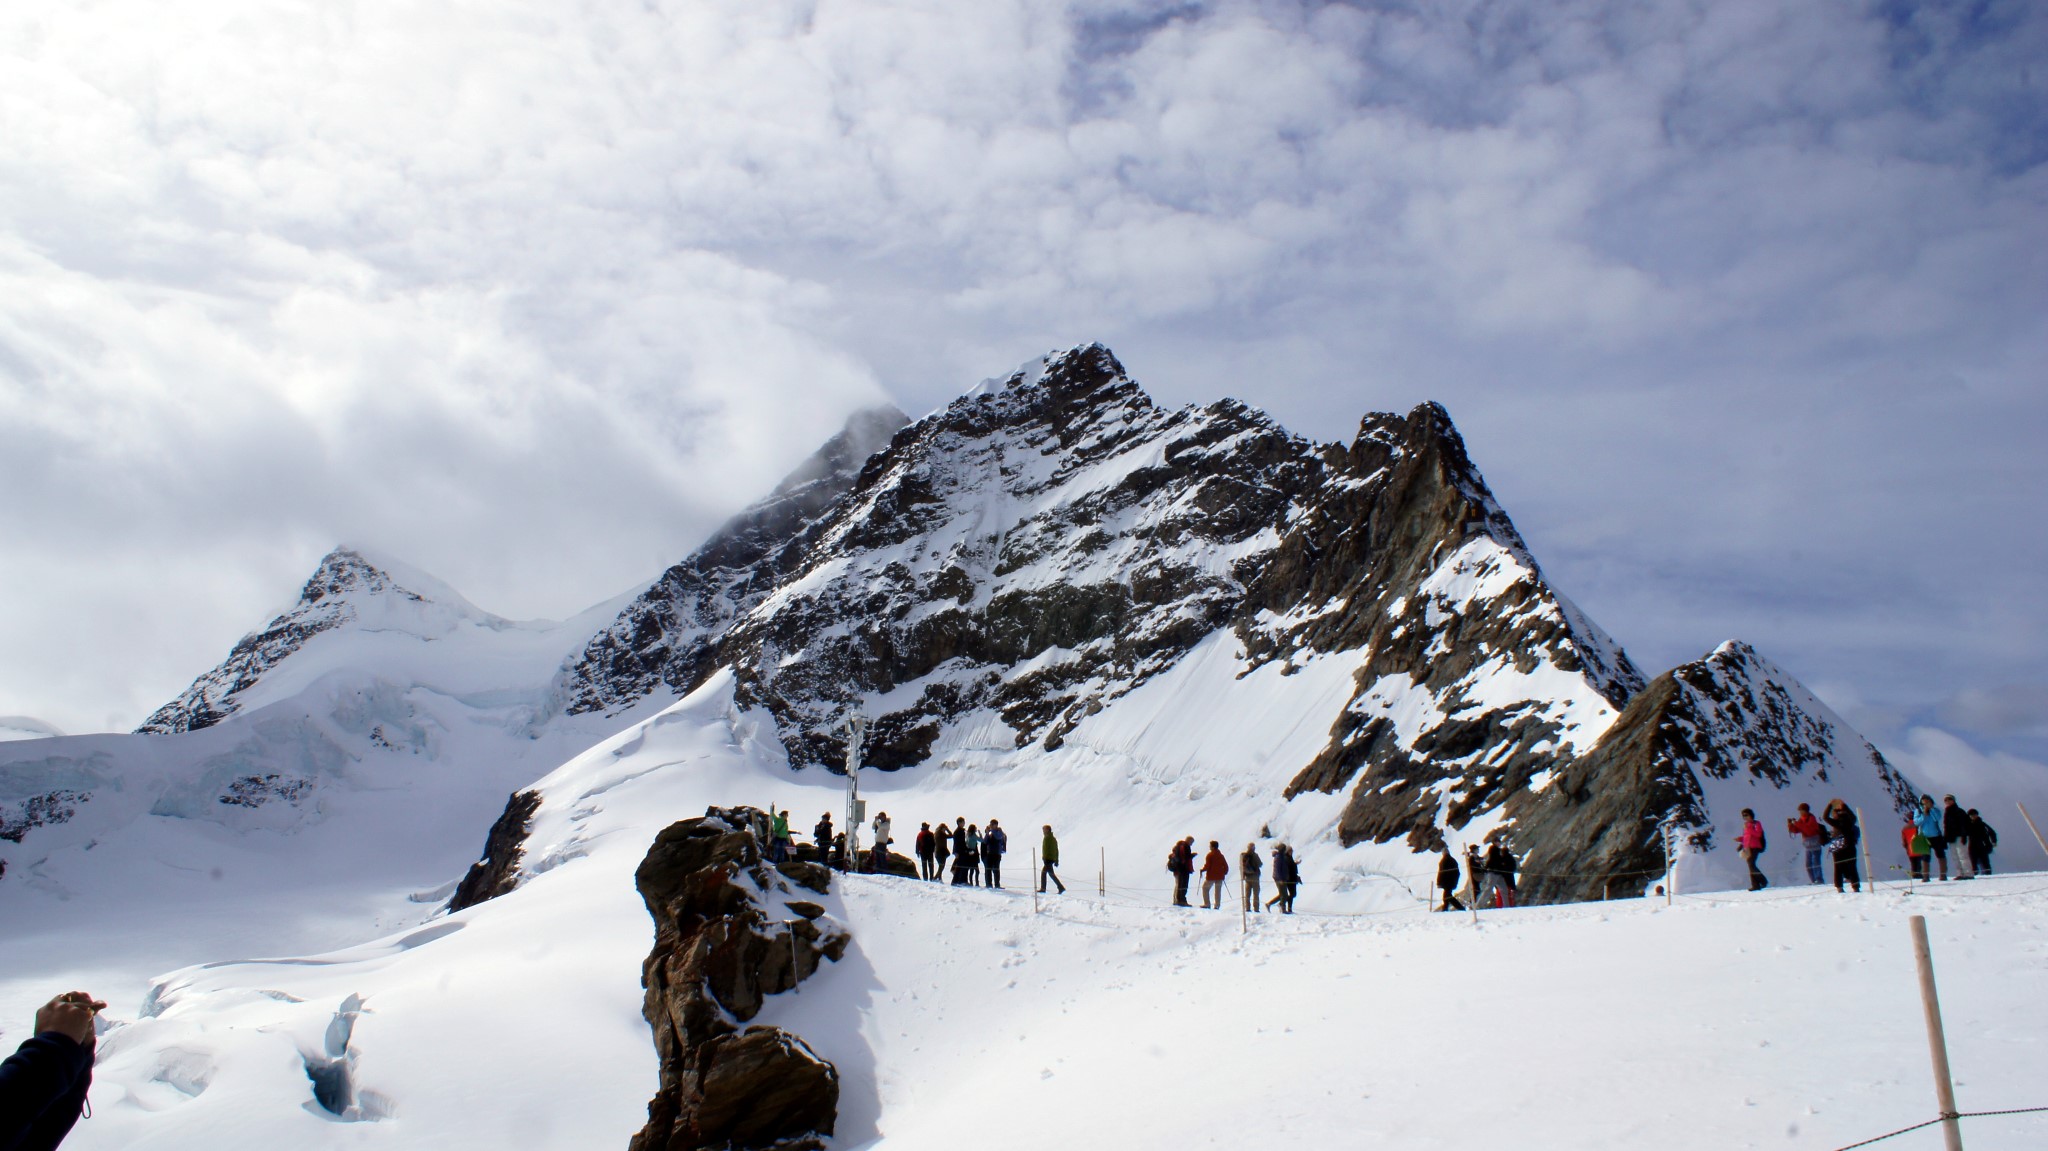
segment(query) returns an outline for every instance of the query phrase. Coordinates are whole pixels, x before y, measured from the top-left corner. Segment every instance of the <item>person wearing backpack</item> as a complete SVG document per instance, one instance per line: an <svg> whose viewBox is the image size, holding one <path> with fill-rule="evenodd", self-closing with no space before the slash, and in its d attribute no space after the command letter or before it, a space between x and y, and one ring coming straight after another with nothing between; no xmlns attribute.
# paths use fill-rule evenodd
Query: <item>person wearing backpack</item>
<svg viewBox="0 0 2048 1151"><path fill-rule="evenodd" d="M1245 911L1255 913L1261 911L1261 877L1263 866L1254 843L1248 843L1245 851L1240 855L1240 873L1243 892L1243 907Z"/></svg>
<svg viewBox="0 0 2048 1151"><path fill-rule="evenodd" d="M1797 818L1787 820L1788 832L1800 839L1805 851L1805 862L1811 883L1820 884L1824 882L1821 858L1826 839L1823 827L1811 811L1808 803L1799 803Z"/></svg>
<svg viewBox="0 0 2048 1151"><path fill-rule="evenodd" d="M1059 893L1064 894L1065 888L1056 873L1055 868L1059 861L1059 844L1049 823L1043 826L1043 836L1041 846L1041 869L1038 879L1038 892L1044 894L1048 880L1057 887Z"/></svg>
<svg viewBox="0 0 2048 1151"><path fill-rule="evenodd" d="M1224 881L1229 872L1228 862L1221 852L1218 841L1211 841L1209 849L1204 858L1202 868L1204 879L1202 890L1204 902L1202 906L1207 909L1221 909Z"/></svg>
<svg viewBox="0 0 2048 1151"><path fill-rule="evenodd" d="M1926 842L1925 854L1931 854L1939 864L1940 879L1946 881L1948 876L1947 841L1945 837L1942 813L1936 809L1932 795L1923 795L1920 800L1920 808L1914 819L1915 825Z"/></svg>
<svg viewBox="0 0 2048 1151"><path fill-rule="evenodd" d="M1860 839L1860 828L1855 816L1843 799L1837 798L1831 800L1824 810L1824 820L1831 834L1829 845L1834 865L1834 883L1839 894L1843 889L1845 879L1860 894L1860 875L1857 860L1857 846Z"/></svg>
<svg viewBox="0 0 2048 1151"><path fill-rule="evenodd" d="M1759 867L1756 859L1766 850L1767 842L1763 827L1755 817L1753 810L1744 808L1740 814L1744 824L1736 840L1738 853L1747 865L1749 873L1750 891L1756 891L1768 886L1768 881Z"/></svg>
<svg viewBox="0 0 2048 1151"><path fill-rule="evenodd" d="M1170 850L1166 868L1174 877L1173 907L1189 907L1188 896L1191 877L1194 871L1193 840L1192 835L1176 843Z"/></svg>
<svg viewBox="0 0 2048 1151"><path fill-rule="evenodd" d="M1977 809L1969 809L1967 813L1971 822L1968 844L1968 849L1972 858L1972 865L1977 874L1986 876L1993 875L1991 857L1997 842L1997 834L1981 817Z"/></svg>
<svg viewBox="0 0 2048 1151"><path fill-rule="evenodd" d="M990 819L982 840L982 858L985 886L1001 889L1000 873L1001 859L1007 848L1007 834L999 827L997 819Z"/></svg>
<svg viewBox="0 0 2048 1151"><path fill-rule="evenodd" d="M1901 829L1901 839L1908 856L1910 878L1923 881L1929 879L1929 859L1931 848L1927 838L1914 818L1909 818Z"/></svg>

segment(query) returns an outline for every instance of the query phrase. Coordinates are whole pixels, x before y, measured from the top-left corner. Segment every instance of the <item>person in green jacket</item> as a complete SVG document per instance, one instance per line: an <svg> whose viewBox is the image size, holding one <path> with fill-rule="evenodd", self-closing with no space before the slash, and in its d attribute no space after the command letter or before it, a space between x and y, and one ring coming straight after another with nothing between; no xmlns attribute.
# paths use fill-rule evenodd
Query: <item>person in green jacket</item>
<svg viewBox="0 0 2048 1151"><path fill-rule="evenodd" d="M773 811L771 826L770 861L781 862L788 859L791 842L791 836L787 810Z"/></svg>
<svg viewBox="0 0 2048 1151"><path fill-rule="evenodd" d="M1041 847L1042 866L1037 889L1040 894L1045 893L1048 880L1057 887L1059 893L1064 894L1065 888L1055 871L1055 867L1059 860L1059 846L1051 825L1043 825L1043 837Z"/></svg>

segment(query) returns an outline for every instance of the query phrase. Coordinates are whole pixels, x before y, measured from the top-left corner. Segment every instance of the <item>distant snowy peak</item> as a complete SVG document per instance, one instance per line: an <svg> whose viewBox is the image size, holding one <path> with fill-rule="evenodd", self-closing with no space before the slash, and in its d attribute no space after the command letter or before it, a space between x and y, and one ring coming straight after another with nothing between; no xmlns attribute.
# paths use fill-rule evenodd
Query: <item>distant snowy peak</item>
<svg viewBox="0 0 2048 1151"><path fill-rule="evenodd" d="M314 637L352 622L428 635L446 631L457 620L494 628L509 627L511 623L475 607L439 580L391 560L368 558L362 550L345 546L331 551L304 585L296 604L238 642L220 665L199 677L179 696L156 711L137 730L141 733L163 734L208 728L241 709L245 692Z"/></svg>
<svg viewBox="0 0 2048 1151"><path fill-rule="evenodd" d="M1532 893L1546 899L1597 898L1609 876L1643 877L1665 871L1664 826L1682 835L1690 852L1728 855L1745 806L1756 811L1770 834L1779 834L1799 801L1816 811L1837 796L1888 830L1890 817L1910 809L1918 793L1873 746L1786 671L1741 641L1729 641L1705 657L1659 676L1624 710L1597 745L1569 766L1552 788L1509 809L1518 836L1546 849L1531 851ZM1736 868L1723 859L1719 867L1733 880Z"/></svg>
<svg viewBox="0 0 2048 1151"><path fill-rule="evenodd" d="M60 729L44 721L29 716L0 716L0 742L5 742L60 737L63 733Z"/></svg>

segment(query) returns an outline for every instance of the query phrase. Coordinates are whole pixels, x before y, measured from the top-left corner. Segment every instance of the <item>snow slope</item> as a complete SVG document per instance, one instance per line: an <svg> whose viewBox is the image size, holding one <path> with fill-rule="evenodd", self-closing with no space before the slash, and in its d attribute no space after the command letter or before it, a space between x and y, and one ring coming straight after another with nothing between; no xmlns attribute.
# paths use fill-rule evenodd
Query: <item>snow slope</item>
<svg viewBox="0 0 2048 1151"><path fill-rule="evenodd" d="M1073 756L1120 757L1121 770L1019 772L964 763L864 779L872 810L890 809L904 835L924 818L998 816L1015 835L1007 891L954 889L889 878L845 877L825 903L855 934L848 957L769 1006L757 1021L793 1029L842 1071L840 1148L1180 1146L1833 1147L1929 1117L1933 1110L1904 916L1930 916L1961 1098L1966 1110L2038 1104L2048 1022L2048 879L2025 876L1855 897L1808 889L1454 915L1428 914L1396 878L1372 881L1309 861L1301 914L1290 918L1164 908L1163 830L1186 822L1188 789L1214 786L1189 741L1170 750L1136 727ZM603 742L543 779L523 887L453 916L393 903L385 939L305 957L262 950L170 973L152 993L115 995L89 1119L72 1138L77 1148L617 1148L640 1123L655 1071L637 980L652 930L630 878L656 830L713 802L790 805L801 823L842 803L837 778L789 771L776 733L732 705L732 677L721 675L688 698ZM1059 826L1070 893L1035 906L1025 888L1032 828L1049 819ZM1240 848L1268 795L1223 788L1193 833ZM355 1122L315 1106L307 1067L337 1059L352 1068ZM2038 1120L1972 1120L1972 1148L2038 1146ZM0 1005L13 1020L57 973L26 980L7 963ZM101 962L145 965L152 942L131 931ZM1094 859L1107 858L1107 895L1096 895Z"/></svg>

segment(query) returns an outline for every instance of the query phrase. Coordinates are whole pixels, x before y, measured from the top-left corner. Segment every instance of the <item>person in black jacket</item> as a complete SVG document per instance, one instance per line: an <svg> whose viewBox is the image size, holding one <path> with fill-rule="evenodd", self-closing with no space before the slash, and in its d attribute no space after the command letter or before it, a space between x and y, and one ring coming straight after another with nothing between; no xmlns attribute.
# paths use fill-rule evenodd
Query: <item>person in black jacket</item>
<svg viewBox="0 0 2048 1151"><path fill-rule="evenodd" d="M820 820L814 827L814 839L822 860L830 856L835 833L831 816L829 812L821 816Z"/></svg>
<svg viewBox="0 0 2048 1151"><path fill-rule="evenodd" d="M1001 888L1001 860L1007 849L1007 833L1001 829L997 820L989 819L983 835L981 849L984 880L984 885L993 888Z"/></svg>
<svg viewBox="0 0 2048 1151"><path fill-rule="evenodd" d="M94 1013L107 1006L86 993L73 991L55 998L36 1012L34 1035L0 1065L0 1151L51 1151L63 1141L83 1109L90 1084L95 1045Z"/></svg>
<svg viewBox="0 0 2048 1151"><path fill-rule="evenodd" d="M1991 856L1997 842L1996 832L1982 819L1977 809L1969 809L1967 813L1970 821L1968 836L1968 849L1971 865L1976 874L1988 876L1993 874Z"/></svg>
<svg viewBox="0 0 2048 1151"><path fill-rule="evenodd" d="M1173 906L1188 907L1188 894L1191 877L1195 868L1193 852L1193 836L1176 843L1170 851L1167 868L1174 878Z"/></svg>
<svg viewBox="0 0 2048 1151"><path fill-rule="evenodd" d="M1465 910L1464 904L1456 898L1455 891L1461 880L1461 871L1458 861L1445 844L1439 863L1437 877L1437 885L1441 890L1443 899L1440 911Z"/></svg>
<svg viewBox="0 0 2048 1151"><path fill-rule="evenodd" d="M1272 874L1277 894L1266 903L1267 908L1279 903L1283 914L1292 914L1294 901L1300 882L1298 866L1289 845L1282 843L1272 847Z"/></svg>
<svg viewBox="0 0 2048 1151"><path fill-rule="evenodd" d="M1857 846L1860 839L1860 829L1854 814L1842 799L1836 797L1824 808L1823 819L1831 837L1828 843L1834 867L1835 883L1838 893L1842 891L1845 880L1860 894L1860 876L1857 860Z"/></svg>
<svg viewBox="0 0 2048 1151"><path fill-rule="evenodd" d="M1974 878L1969 847L1971 823L1967 810L1959 806L1953 794L1944 797L1942 818L1943 838L1956 848L1956 871L1958 880Z"/></svg>

